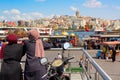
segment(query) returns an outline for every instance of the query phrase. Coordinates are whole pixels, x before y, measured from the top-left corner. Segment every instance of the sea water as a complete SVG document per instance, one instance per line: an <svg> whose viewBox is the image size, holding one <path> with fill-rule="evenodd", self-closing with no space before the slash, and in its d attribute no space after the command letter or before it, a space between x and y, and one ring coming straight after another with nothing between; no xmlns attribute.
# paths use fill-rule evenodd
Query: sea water
<svg viewBox="0 0 120 80"><path fill-rule="evenodd" d="M88 37L92 34L94 34L94 30L93 32L79 31L67 31L69 35L73 33L76 35L78 35L80 39ZM54 35L57 34L61 35L62 32L60 31L56 31L55 30Z"/></svg>

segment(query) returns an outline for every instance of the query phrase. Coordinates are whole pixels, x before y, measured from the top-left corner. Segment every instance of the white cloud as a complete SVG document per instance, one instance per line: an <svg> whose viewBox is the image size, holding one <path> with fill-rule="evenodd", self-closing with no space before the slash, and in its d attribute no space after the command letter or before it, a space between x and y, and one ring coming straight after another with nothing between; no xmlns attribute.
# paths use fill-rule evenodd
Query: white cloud
<svg viewBox="0 0 120 80"><path fill-rule="evenodd" d="M31 17L29 13L27 14L28 13L23 13L21 16L25 18L25 20L31 20L32 19L32 15Z"/></svg>
<svg viewBox="0 0 120 80"><path fill-rule="evenodd" d="M43 16L40 12L36 12L24 13L20 12L20 10L16 9L13 9L9 10L5 10L1 13L0 18L0 20L9 20L14 21L21 20L25 20L38 19L42 18Z"/></svg>
<svg viewBox="0 0 120 80"><path fill-rule="evenodd" d="M120 6L115 6L115 10L116 9L120 10Z"/></svg>
<svg viewBox="0 0 120 80"><path fill-rule="evenodd" d="M34 19L38 19L43 17L43 15L41 13L37 12L32 12L31 15L32 15Z"/></svg>
<svg viewBox="0 0 120 80"><path fill-rule="evenodd" d="M83 5L83 6L91 8L97 8L95 7L99 8L103 6L101 2L97 0L87 0Z"/></svg>
<svg viewBox="0 0 120 80"><path fill-rule="evenodd" d="M0 16L0 20L5 20L7 18L4 16Z"/></svg>
<svg viewBox="0 0 120 80"><path fill-rule="evenodd" d="M4 10L3 13L6 14L13 14L17 15L21 13L19 10L15 9L10 9L12 10Z"/></svg>
<svg viewBox="0 0 120 80"><path fill-rule="evenodd" d="M9 11L8 10L4 10L3 13L5 14L9 14Z"/></svg>
<svg viewBox="0 0 120 80"><path fill-rule="evenodd" d="M16 9L12 9L10 12L12 13L10 14L16 14L17 15L21 13L20 11Z"/></svg>
<svg viewBox="0 0 120 80"><path fill-rule="evenodd" d="M15 20L21 20L22 19L20 15L14 15L10 17L12 18L10 19Z"/></svg>
<svg viewBox="0 0 120 80"><path fill-rule="evenodd" d="M69 7L71 8L71 10L75 11L79 11L77 10L79 9L73 6Z"/></svg>

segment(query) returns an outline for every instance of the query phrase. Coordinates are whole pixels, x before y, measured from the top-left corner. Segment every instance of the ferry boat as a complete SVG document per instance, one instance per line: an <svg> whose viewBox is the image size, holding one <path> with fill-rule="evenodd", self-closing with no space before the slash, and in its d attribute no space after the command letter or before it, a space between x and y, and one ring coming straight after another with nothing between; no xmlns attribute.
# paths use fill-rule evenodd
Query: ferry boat
<svg viewBox="0 0 120 80"><path fill-rule="evenodd" d="M5 37L8 33L10 31L14 31L18 29L20 29L26 32L32 29L37 29L41 35L52 35L54 31L52 28L45 28L31 27L0 27L0 36L1 38Z"/></svg>

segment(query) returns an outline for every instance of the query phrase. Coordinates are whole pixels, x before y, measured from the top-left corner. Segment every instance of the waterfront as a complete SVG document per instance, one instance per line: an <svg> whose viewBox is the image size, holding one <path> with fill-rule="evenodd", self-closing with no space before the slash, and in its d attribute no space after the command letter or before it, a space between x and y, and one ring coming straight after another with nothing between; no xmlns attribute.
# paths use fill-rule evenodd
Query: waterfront
<svg viewBox="0 0 120 80"><path fill-rule="evenodd" d="M115 30L120 30L120 0L108 0L110 1L104 0L57 0L51 1L53 0L13 0L15 1L7 0L0 0L0 5L1 9L0 14L0 26L3 27L29 27L48 28L52 28L52 30L56 33L48 35L50 34L45 30L43 30L43 37L40 38L46 41L49 41L51 45L55 44L56 48L58 48L57 44L63 44L63 42L68 41L71 43L71 47L74 48L84 47L86 50L91 56L107 73L112 79L113 80L120 80L120 67L119 69L120 63L120 55L118 55L116 60L114 63L110 58L107 62L105 59L97 59L96 57L97 49L102 49L102 45L99 43L107 41L120 40L115 37L120 38L120 34L117 33L118 35L113 35L109 35L105 33L107 35L100 35L99 37L95 38L96 36L88 36L94 33L94 31L88 32L92 29L93 30L106 32L107 30L111 31ZM66 50L65 52L65 56L75 56L75 59L71 61L75 62L77 63L72 63L71 66L79 66L78 62L82 56L82 51L74 50L75 51L70 51ZM62 52L61 50L57 51L46 50L45 52L47 57L49 61L53 61L53 57L56 57L58 52ZM23 37L26 37L26 33L23 29L23 31L16 31L17 37L18 35L19 40L23 40L24 38ZM63 37L63 35L61 36L61 32L55 30L60 30L64 31L64 29L66 30L70 30L72 31L68 31L68 35L74 34L77 36L67 36ZM5 39L2 37L6 37L8 35L7 31L9 30L4 30L4 32L2 31L1 30L0 35L4 35L0 37L1 42ZM73 76L75 77L70 80L78 80L78 76L80 76L79 72L77 76ZM95 74L95 71L92 66L91 69L93 76L98 74ZM56 34L60 35L59 37L62 38L61 41ZM120 51L120 45L118 45L119 49L119 53ZM23 61L27 58L23 57ZM94 78L92 78L92 80L97 80ZM103 79L106 80L111 80L109 79ZM86 43L88 44L86 46L85 42ZM22 36L23 39L21 39Z"/></svg>

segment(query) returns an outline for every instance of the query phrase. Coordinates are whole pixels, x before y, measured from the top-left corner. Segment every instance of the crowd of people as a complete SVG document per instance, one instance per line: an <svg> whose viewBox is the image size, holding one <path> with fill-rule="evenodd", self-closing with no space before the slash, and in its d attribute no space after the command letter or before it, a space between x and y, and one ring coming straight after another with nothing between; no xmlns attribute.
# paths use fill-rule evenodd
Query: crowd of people
<svg viewBox="0 0 120 80"><path fill-rule="evenodd" d="M112 62L115 62L116 61L117 51L116 47L117 46L113 45L108 46L110 45L106 46L108 45L103 45L100 51L99 49L96 55L97 58L106 59L107 62L109 60L107 59L112 59ZM118 51L118 53L119 53L119 52Z"/></svg>
<svg viewBox="0 0 120 80"><path fill-rule="evenodd" d="M42 42L40 38L40 35L38 31L36 30L30 30L28 33L28 40L21 41L23 42L18 41L17 37L14 33L10 33L6 38L6 42L2 42L0 54L0 59L2 63L1 65L0 76L0 80L24 80L22 79L27 80L47 80L47 76L43 78L42 77L47 71L45 66L41 64L39 60L43 57L45 57L44 48ZM23 56L26 56L26 59L24 73L24 77L23 75L21 65L20 63Z"/></svg>
<svg viewBox="0 0 120 80"><path fill-rule="evenodd" d="M99 51L96 53L96 56L98 59L99 57L103 59L105 59L108 60L109 58L112 59L112 62L115 62L116 61L116 56L119 54L119 49L120 49L119 45L108 45L108 44L101 44L99 41L91 40L89 41L89 40L86 40L84 41L84 48L85 50L89 50L89 49L95 49ZM118 50L118 52L117 51ZM117 54L118 53L118 54Z"/></svg>
<svg viewBox="0 0 120 80"><path fill-rule="evenodd" d="M89 40L85 40L83 43L84 50L85 48L86 50L89 49L100 49L100 45L99 44L100 42L99 41Z"/></svg>

